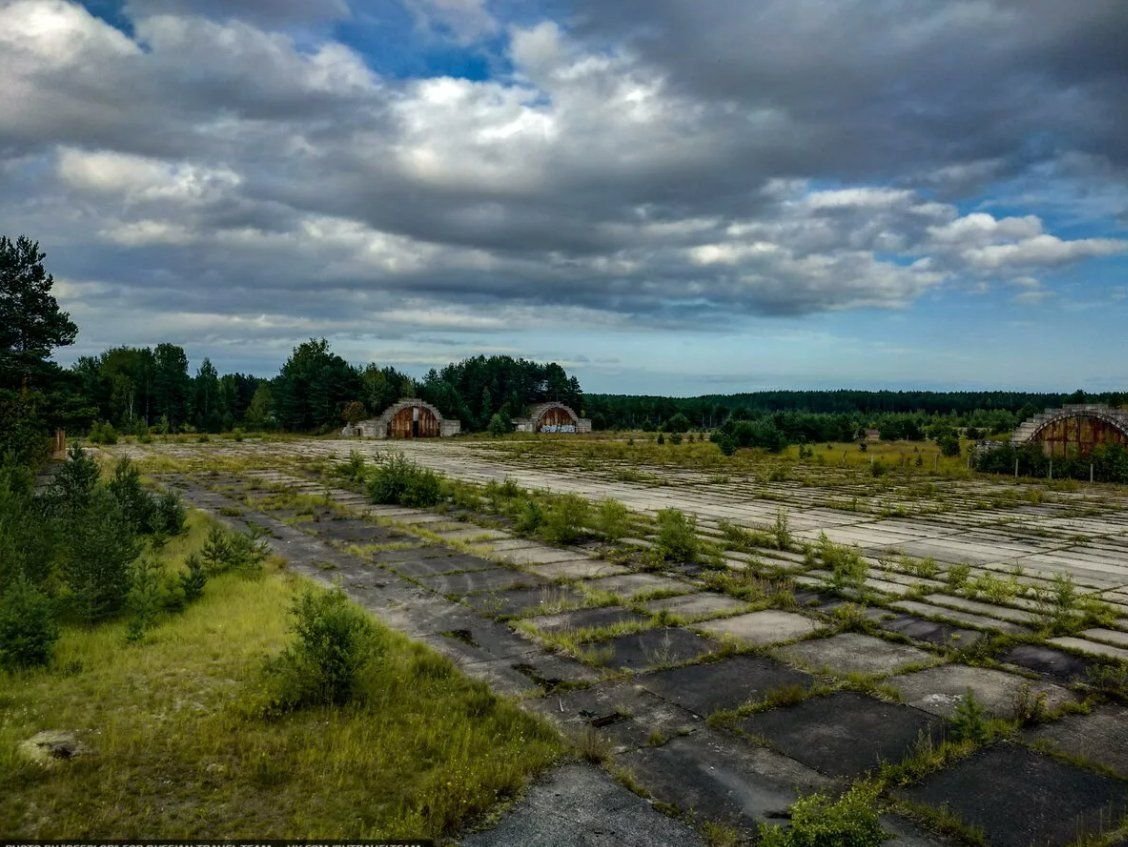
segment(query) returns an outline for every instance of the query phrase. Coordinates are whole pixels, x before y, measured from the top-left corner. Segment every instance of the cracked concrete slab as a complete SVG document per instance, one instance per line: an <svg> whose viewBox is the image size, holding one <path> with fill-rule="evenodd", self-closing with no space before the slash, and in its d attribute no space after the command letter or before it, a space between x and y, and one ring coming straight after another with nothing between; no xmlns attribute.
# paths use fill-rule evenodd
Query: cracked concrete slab
<svg viewBox="0 0 1128 847"><path fill-rule="evenodd" d="M496 568L491 570L481 570L423 576L419 577L419 581L436 592L445 595L463 595L477 592L506 590L521 587L535 587L546 584L541 577L503 568Z"/></svg>
<svg viewBox="0 0 1128 847"><path fill-rule="evenodd" d="M997 656L998 661L1034 671L1064 684L1069 684L1086 678L1093 662L1070 653L1036 644L1018 644Z"/></svg>
<svg viewBox="0 0 1128 847"><path fill-rule="evenodd" d="M771 645L808 636L824 626L820 622L801 614L771 609L694 624L694 629L718 638L728 638L744 645Z"/></svg>
<svg viewBox="0 0 1128 847"><path fill-rule="evenodd" d="M526 619L527 623L539 630L550 633L573 632L586 629L599 629L625 623L643 623L648 619L644 616L620 606L609 606L600 608L582 609Z"/></svg>
<svg viewBox="0 0 1128 847"><path fill-rule="evenodd" d="M573 559L548 564L527 566L526 570L548 579L555 580L575 580L590 579L614 575L631 573L627 568L601 560L581 559Z"/></svg>
<svg viewBox="0 0 1128 847"><path fill-rule="evenodd" d="M642 748L623 754L617 762L625 767L660 800L688 811L699 820L719 821L735 826L749 834L755 832L758 824L786 820L789 806L800 796L833 787L834 781L789 758L762 747L737 743L706 728L687 736L675 738L660 746Z"/></svg>
<svg viewBox="0 0 1128 847"><path fill-rule="evenodd" d="M838 692L825 696L812 698L796 705L754 714L740 722L739 728L754 737L761 737L781 752L825 774L853 777L887 762L896 763L905 758L923 735L938 733L940 722L935 716L904 705L889 703L854 692Z"/></svg>
<svg viewBox="0 0 1128 847"><path fill-rule="evenodd" d="M988 843L1002 847L1027 847L1034 843L1063 847L1088 833L1093 833L1114 814L1122 813L1128 800L1128 788L1120 781L1069 765L1012 743L1001 742L927 777L920 783L897 792L907 799L935 807L946 807L967 823L978 827L985 833Z"/></svg>
<svg viewBox="0 0 1128 847"><path fill-rule="evenodd" d="M507 590L494 590L465 595L461 600L480 614L491 617L542 615L555 608L581 605L585 596L579 591L568 585L549 584L532 587Z"/></svg>
<svg viewBox="0 0 1128 847"><path fill-rule="evenodd" d="M747 608L748 604L730 596L713 592L705 591L700 593L657 599L643 603L643 607L654 613L665 611L686 620L700 620L721 615L725 615Z"/></svg>
<svg viewBox="0 0 1128 847"><path fill-rule="evenodd" d="M661 592L684 594L695 592L696 588L682 581L646 573L629 573L621 575L607 576L602 578L588 580L580 585L585 590L606 592L628 598Z"/></svg>
<svg viewBox="0 0 1128 847"><path fill-rule="evenodd" d="M715 711L735 708L747 702L761 699L771 691L787 686L810 687L814 680L810 675L790 668L767 657L747 655L736 655L719 660L651 673L638 677L638 685L702 717L707 717Z"/></svg>
<svg viewBox="0 0 1128 847"><path fill-rule="evenodd" d="M687 824L662 815L650 803L627 790L603 770L589 764L569 764L556 769L528 789L496 825L486 830L464 836L458 843L464 847L583 847L706 847L704 839Z"/></svg>
<svg viewBox="0 0 1128 847"><path fill-rule="evenodd" d="M702 725L701 718L628 681L593 685L589 688L548 693L542 698L528 700L523 704L526 708L548 719L574 738L593 732L605 741L611 753L617 754L650 744L655 736L668 738L697 731Z"/></svg>
<svg viewBox="0 0 1128 847"><path fill-rule="evenodd" d="M1080 714L1068 715L1057 721L1025 731L1022 736L1023 740L1036 745L1044 745L1052 751L1084 759L1110 769L1128 781L1128 707L1114 704L1105 704L1094 708L1090 714Z"/></svg>
<svg viewBox="0 0 1128 847"><path fill-rule="evenodd" d="M716 650L718 646L716 642L699 636L688 630L676 627L664 627L620 636L606 641L590 642L584 646L597 650L609 650L611 654L606 663L609 667L636 671L651 668L679 664L700 658Z"/></svg>
<svg viewBox="0 0 1128 847"><path fill-rule="evenodd" d="M1021 697L1041 699L1047 708L1055 710L1077 699L1071 692L1051 683L1026 678L994 669L952 664L940 666L905 675L891 677L886 682L900 693L904 703L939 716L950 717L961 700L970 692L978 703L992 715L1009 718L1013 715Z"/></svg>
<svg viewBox="0 0 1128 847"><path fill-rule="evenodd" d="M836 675L859 673L871 675L882 674L891 674L911 665L936 660L934 655L918 648L906 645L892 643L872 636L856 633L842 633L831 637L806 641L777 649L776 654L783 659L809 669Z"/></svg>

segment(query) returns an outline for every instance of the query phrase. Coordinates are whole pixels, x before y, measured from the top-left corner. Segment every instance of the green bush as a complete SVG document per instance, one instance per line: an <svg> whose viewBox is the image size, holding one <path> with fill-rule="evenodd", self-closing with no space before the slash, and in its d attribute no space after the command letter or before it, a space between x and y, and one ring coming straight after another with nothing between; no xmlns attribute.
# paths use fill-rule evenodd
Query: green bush
<svg viewBox="0 0 1128 847"><path fill-rule="evenodd" d="M356 449L350 451L348 459L341 464L334 467L331 472L337 476L353 483L363 484L367 478L368 470L366 457Z"/></svg>
<svg viewBox="0 0 1128 847"><path fill-rule="evenodd" d="M49 598L22 576L8 586L0 601L0 667L11 670L41 666L49 663L59 634L58 628L55 622L53 606Z"/></svg>
<svg viewBox="0 0 1128 847"><path fill-rule="evenodd" d="M860 785L853 788L834 802L822 794L814 794L800 799L791 806L791 826L787 829L765 824L760 825L761 847L879 847L886 837L880 826L877 802L878 789L871 785Z"/></svg>
<svg viewBox="0 0 1128 847"><path fill-rule="evenodd" d="M579 496L568 494L556 498L549 508L544 522L540 529L540 534L547 542L559 544L573 544L580 540L585 534L584 528L590 517L590 507L588 502Z"/></svg>
<svg viewBox="0 0 1128 847"><path fill-rule="evenodd" d="M532 534L538 531L545 521L545 514L539 503L530 497L524 501L519 510L515 519L514 528L518 533L526 535Z"/></svg>
<svg viewBox="0 0 1128 847"><path fill-rule="evenodd" d="M125 515L133 524L137 532L147 534L153 532L155 520L155 507L153 499L141 484L139 471L127 457L122 457L115 466L113 476L107 484L107 488L117 501Z"/></svg>
<svg viewBox="0 0 1128 847"><path fill-rule="evenodd" d="M153 531L168 536L175 536L184 532L186 525L187 516L186 511L178 495L171 491L165 491L153 497Z"/></svg>
<svg viewBox="0 0 1128 847"><path fill-rule="evenodd" d="M495 413L490 419L487 428L489 434L496 437L504 435L513 431L513 424L508 418L500 413Z"/></svg>
<svg viewBox="0 0 1128 847"><path fill-rule="evenodd" d="M950 732L955 740L966 740L984 744L989 738L989 729L986 712L969 689L957 704L949 722Z"/></svg>
<svg viewBox="0 0 1128 847"><path fill-rule="evenodd" d="M819 544L819 555L825 567L831 571L831 580L833 587L839 590L850 589L857 591L863 590L866 577L868 573L868 566L856 548L834 544L824 533L820 533Z"/></svg>
<svg viewBox="0 0 1128 847"><path fill-rule="evenodd" d="M626 536L630 528L630 515L626 506L614 499L609 498L603 500L599 505L595 522L596 527L606 540L614 542Z"/></svg>
<svg viewBox="0 0 1128 847"><path fill-rule="evenodd" d="M258 573L269 552L267 545L255 532L249 531L242 533L231 531L214 525L210 530L201 552L204 565L207 573L218 574L230 571L237 571L250 575Z"/></svg>
<svg viewBox="0 0 1128 847"><path fill-rule="evenodd" d="M112 445L118 443L118 432L111 424L104 422L95 422L92 426L89 435L89 440L95 444Z"/></svg>
<svg viewBox="0 0 1128 847"><path fill-rule="evenodd" d="M77 615L89 622L102 620L117 613L124 606L130 587L130 564L140 551L133 522L128 518L116 498L103 487L94 490L85 508L65 515L61 522L61 542L60 571L67 586Z"/></svg>
<svg viewBox="0 0 1128 847"><path fill-rule="evenodd" d="M291 608L293 643L278 657L268 662L266 669L270 690L267 712L286 712L310 706L328 705L341 706L358 697L363 687L363 677L367 669L378 660L381 652L375 629L366 613L349 602L339 589L328 592L307 591L298 597Z"/></svg>
<svg viewBox="0 0 1128 847"><path fill-rule="evenodd" d="M776 517L771 530L776 548L780 550L789 550L792 544L793 538L790 531L788 514L786 509L780 507L777 511Z"/></svg>
<svg viewBox="0 0 1128 847"><path fill-rule="evenodd" d="M198 554L193 553L187 557L185 564L186 570L180 574L178 578L183 596L186 603L190 603L202 596L207 580L207 575L203 561Z"/></svg>
<svg viewBox="0 0 1128 847"><path fill-rule="evenodd" d="M50 493L51 506L55 512L75 514L86 509L98 484L100 472L97 463L86 455L82 448L75 444L68 450L68 459L58 470L53 478Z"/></svg>
<svg viewBox="0 0 1128 847"><path fill-rule="evenodd" d="M0 590L22 576L38 586L46 584L51 574L56 544L54 525L44 509L44 500L33 495L33 476L27 468L0 464Z"/></svg>
<svg viewBox="0 0 1128 847"><path fill-rule="evenodd" d="M139 642L147 631L152 627L162 607L161 581L160 577L161 571L159 563L147 556L143 556L134 562L130 570L130 587L127 599L127 605L131 614L126 631L126 640L131 643Z"/></svg>
<svg viewBox="0 0 1128 847"><path fill-rule="evenodd" d="M429 507L438 504L442 498L442 485L440 477L431 470L420 467L401 455L396 455L378 467L374 473L369 484L369 493L375 503L382 504L395 504L411 507Z"/></svg>
<svg viewBox="0 0 1128 847"><path fill-rule="evenodd" d="M657 516L658 532L656 540L656 551L663 560L687 563L697 562L700 554L700 545L696 532L696 518L685 514L678 509L665 509L658 512Z"/></svg>

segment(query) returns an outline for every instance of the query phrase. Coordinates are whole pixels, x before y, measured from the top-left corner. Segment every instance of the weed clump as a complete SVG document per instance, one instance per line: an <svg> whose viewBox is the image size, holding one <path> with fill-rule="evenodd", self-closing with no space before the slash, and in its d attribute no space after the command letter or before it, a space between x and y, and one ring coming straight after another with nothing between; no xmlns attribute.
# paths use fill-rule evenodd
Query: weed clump
<svg viewBox="0 0 1128 847"><path fill-rule="evenodd" d="M878 847L886 837L879 823L877 800L877 786L862 784L854 787L834 802L822 794L814 794L801 798L790 807L791 825L788 829L772 825L760 824L761 847Z"/></svg>
<svg viewBox="0 0 1128 847"><path fill-rule="evenodd" d="M369 483L369 493L375 503L382 504L424 508L437 505L442 498L442 481L435 472L419 466L401 455L396 455L376 468Z"/></svg>
<svg viewBox="0 0 1128 847"><path fill-rule="evenodd" d="M690 563L696 562L700 554L700 543L696 533L696 517L688 515L676 509L663 509L657 513L658 531L655 550L660 558L667 561Z"/></svg>
<svg viewBox="0 0 1128 847"><path fill-rule="evenodd" d="M263 712L268 715L275 715L313 706L342 706L360 697L363 687L364 675L379 659L382 649L371 621L363 611L350 603L340 589L327 592L306 591L297 598L291 608L293 641L281 655L268 661L266 667L269 695Z"/></svg>
<svg viewBox="0 0 1128 847"><path fill-rule="evenodd" d="M825 533L821 533L819 540L819 555L825 567L831 571L831 584L837 590L851 589L858 592L863 590L869 567L856 549L831 542Z"/></svg>
<svg viewBox="0 0 1128 847"><path fill-rule="evenodd" d="M629 512L626 506L616 500L609 498L600 502L596 513L595 524L596 528L608 542L615 542L626 536L629 531Z"/></svg>
<svg viewBox="0 0 1128 847"><path fill-rule="evenodd" d="M959 700L950 719L950 730L954 739L960 741L971 741L977 743L983 743L989 740L990 732L986 712L969 689L966 694Z"/></svg>
<svg viewBox="0 0 1128 847"><path fill-rule="evenodd" d="M578 496L569 494L559 497L551 504L540 530L540 536L550 543L563 544L571 544L580 540L585 535L584 526L589 521L590 507L587 501Z"/></svg>

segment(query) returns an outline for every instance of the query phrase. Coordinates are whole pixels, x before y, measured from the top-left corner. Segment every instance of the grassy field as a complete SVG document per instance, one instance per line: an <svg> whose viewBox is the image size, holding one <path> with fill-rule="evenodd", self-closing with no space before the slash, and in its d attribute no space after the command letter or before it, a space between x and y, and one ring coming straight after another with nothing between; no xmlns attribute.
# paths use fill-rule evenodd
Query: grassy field
<svg viewBox="0 0 1128 847"><path fill-rule="evenodd" d="M7 838L253 838L436 837L459 828L520 789L532 774L553 762L564 750L555 732L458 673L444 658L378 625L383 656L364 705L307 709L274 720L260 717L262 664L288 643L288 609L305 582L270 566L260 578L225 574L208 581L203 597L180 614L164 616L139 644L127 644L122 621L91 628L65 627L51 669L0 676L0 828ZM71 731L93 752L43 765L19 754L19 744L43 730ZM207 525L200 515L192 514L189 535L171 541L161 553L165 568L180 568L186 555L201 544Z"/></svg>

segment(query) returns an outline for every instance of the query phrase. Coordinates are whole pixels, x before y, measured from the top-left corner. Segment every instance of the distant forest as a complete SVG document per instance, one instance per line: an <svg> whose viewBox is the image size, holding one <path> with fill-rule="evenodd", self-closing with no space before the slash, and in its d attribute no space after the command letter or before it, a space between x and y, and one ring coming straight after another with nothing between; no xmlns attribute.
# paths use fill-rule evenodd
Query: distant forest
<svg viewBox="0 0 1128 847"><path fill-rule="evenodd" d="M266 378L238 373L220 374L207 357L191 374L186 350L169 342L150 347L115 347L62 368L51 360L52 350L72 344L79 330L50 294L53 278L46 272L37 242L0 237L0 455L23 455L55 426L107 440L122 432L147 437L153 433L195 432L214 433L236 429L323 433L379 412L403 397L418 397L435 405L444 415L459 419L466 431L504 432L532 403L559 400L592 419L595 430L712 431L712 439L726 450L752 446L776 450L787 444L845 441L858 437L863 429L876 428L883 439L935 439L953 443L957 428L971 438L1006 432L1041 409L1067 403L1094 402L1122 405L1126 394L884 391L777 391L682 398L583 393L578 379L556 363L540 363L508 356L478 356L432 370L419 380L388 366L351 364L331 350L326 339L311 339L296 346L275 377Z"/></svg>
<svg viewBox="0 0 1128 847"><path fill-rule="evenodd" d="M891 437L909 437L893 431L907 419L919 419L922 423L944 417L949 424L995 431L1010 429L1039 411L1067 403L1100 403L1118 406L1128 402L1128 392L1090 394L1080 390L1069 394L996 391L980 392L872 391L843 389L808 391L780 390L683 398L638 395L586 394L585 409L595 429L660 429L679 414L689 421L691 428L708 430L722 426L733 414L745 419L778 418L781 422L815 416L838 419L838 426L826 419L827 428L885 427ZM847 440L826 435L805 439L811 441Z"/></svg>

